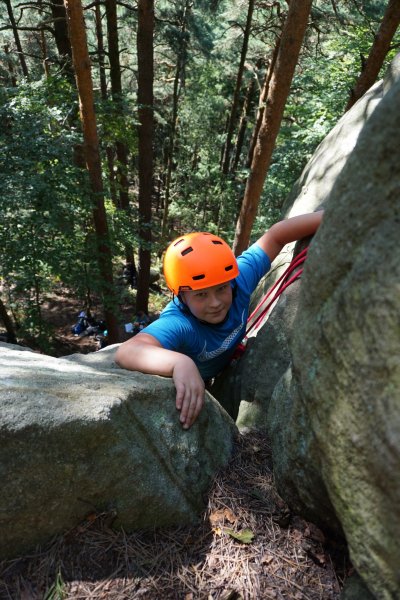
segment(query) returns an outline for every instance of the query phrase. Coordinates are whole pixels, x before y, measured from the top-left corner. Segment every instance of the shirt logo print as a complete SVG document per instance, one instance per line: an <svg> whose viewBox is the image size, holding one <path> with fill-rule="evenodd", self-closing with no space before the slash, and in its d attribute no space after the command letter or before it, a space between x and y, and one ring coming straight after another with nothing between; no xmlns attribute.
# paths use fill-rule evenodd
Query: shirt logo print
<svg viewBox="0 0 400 600"><path fill-rule="evenodd" d="M242 317L242 321L240 325L236 327L234 331L229 334L222 343L220 347L207 353L206 348L207 342L205 342L204 346L201 352L197 357L200 362L205 362L203 361L209 360L218 356L230 348L232 342L241 330L244 324L245 320L245 310L243 310Z"/></svg>

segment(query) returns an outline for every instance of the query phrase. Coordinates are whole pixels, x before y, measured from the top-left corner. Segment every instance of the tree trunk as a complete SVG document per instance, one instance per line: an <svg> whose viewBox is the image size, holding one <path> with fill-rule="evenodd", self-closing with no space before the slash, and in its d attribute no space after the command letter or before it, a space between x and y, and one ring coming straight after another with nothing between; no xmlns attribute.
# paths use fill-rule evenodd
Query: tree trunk
<svg viewBox="0 0 400 600"><path fill-rule="evenodd" d="M18 86L17 85L17 81L15 75L15 73L11 56L10 57L10 52L8 44L4 44L4 50L6 57L6 61L8 66L8 70L10 75L11 85L14 87Z"/></svg>
<svg viewBox="0 0 400 600"><path fill-rule="evenodd" d="M95 10L96 36L97 38L97 50L101 96L103 100L107 100L108 95L107 88L107 82L105 64L105 57L104 40L102 24L102 18L100 5L96 3ZM108 170L109 190L111 199L114 205L118 205L115 179L114 172L114 152L112 147L107 143L106 152Z"/></svg>
<svg viewBox="0 0 400 600"><path fill-rule="evenodd" d="M7 343L17 344L17 340L15 330L12 321L7 312L6 308L0 297L0 321L2 321L5 327L7 334Z"/></svg>
<svg viewBox="0 0 400 600"><path fill-rule="evenodd" d="M280 45L274 70L271 78L262 121L258 135L253 158L237 223L233 248L235 255L238 255L246 249L249 243L251 230L255 219L263 187L283 115L285 106L308 21L312 0L291 0L288 13L282 34Z"/></svg>
<svg viewBox="0 0 400 600"><path fill-rule="evenodd" d="M246 166L250 169L252 162L256 143L263 118L265 105L268 95L269 85L275 66L279 50L281 38L279 35L276 41L273 53L265 75L264 81L260 96L256 122L250 141Z"/></svg>
<svg viewBox="0 0 400 600"><path fill-rule="evenodd" d="M250 113L254 106L254 102L256 86L256 80L254 76L250 81L248 85L245 98L243 104L242 112L239 124L236 144L235 153L230 170L233 175L236 172L239 162L241 154Z"/></svg>
<svg viewBox="0 0 400 600"><path fill-rule="evenodd" d="M87 41L81 0L65 0L65 7L67 13L73 60L79 97L80 110L83 132L86 163L89 176L93 198L93 217L97 241L99 269L101 276L101 288L105 319L107 324L109 343L115 343L119 341L118 324L114 311L116 302L112 270L112 260L104 201L100 154L97 130L90 60L88 52Z"/></svg>
<svg viewBox="0 0 400 600"><path fill-rule="evenodd" d="M389 0L382 22L376 35L367 60L357 81L350 93L350 97L345 110L348 111L364 94L375 82L388 52L393 38L400 23L400 0Z"/></svg>
<svg viewBox="0 0 400 600"><path fill-rule="evenodd" d="M252 19L254 7L254 0L249 0L247 17L243 40L239 66L231 109L228 124L227 136L224 149L224 154L222 164L222 171L224 175L228 175L229 169L233 134L236 123L236 118L238 109L239 99L243 76L244 68L251 28Z"/></svg>
<svg viewBox="0 0 400 600"><path fill-rule="evenodd" d="M104 40L102 22L101 8L99 4L95 4L95 22L96 26L97 48L97 54L99 70L99 76L101 95L102 99L107 99L107 85L105 65L105 57Z"/></svg>
<svg viewBox="0 0 400 600"><path fill-rule="evenodd" d="M119 44L116 0L106 0L105 4L106 10L108 46L108 53L110 68L111 94L115 107L117 113L121 114L123 110L121 71L119 55ZM119 207L127 211L129 206L128 183L127 173L128 167L128 150L125 143L118 141L116 143L116 150L118 165L117 169L118 173L117 177L119 190Z"/></svg>
<svg viewBox="0 0 400 600"><path fill-rule="evenodd" d="M152 237L151 226L152 216L151 203L153 159L153 131L154 127L153 104L153 84L154 74L153 53L154 17L154 0L138 0L138 9L137 52L138 60L138 107L139 126L138 130L139 144L139 233L140 239L138 269L138 285L136 303L136 309L148 312L148 303L150 279L151 251L151 241Z"/></svg>
<svg viewBox="0 0 400 600"><path fill-rule="evenodd" d="M22 70L24 76L28 78L29 75L28 70L19 36L17 25L14 17L11 2L11 0L4 0L6 5L9 18L13 33L14 39L17 49L19 59Z"/></svg>
<svg viewBox="0 0 400 600"><path fill-rule="evenodd" d="M166 171L164 197L164 206L161 230L161 238L163 244L167 236L168 224L168 220L170 197L170 192L172 171L175 140L178 111L178 105L180 93L180 84L182 65L181 57L178 56L174 81L172 107L172 116L170 126L169 141L166 156Z"/></svg>
<svg viewBox="0 0 400 600"><path fill-rule="evenodd" d="M72 51L68 31L66 9L63 0L51 0L50 5L53 19L54 37L61 65L69 80L74 82L74 75L72 67Z"/></svg>
<svg viewBox="0 0 400 600"><path fill-rule="evenodd" d="M176 67L173 90L172 116L169 128L169 142L166 154L167 171L166 175L164 199L164 207L161 231L161 239L164 242L168 228L168 220L171 180L175 146L176 130L178 115L178 107L185 67L187 59L187 39L184 34L186 30L188 13L192 5L190 0L186 0L183 10L180 25L180 41L178 52L176 59Z"/></svg>
<svg viewBox="0 0 400 600"><path fill-rule="evenodd" d="M48 60L48 56L46 39L44 30L41 30L39 34L39 39L38 41L41 53L44 72L47 78L50 76L50 69ZM39 0L38 3L39 7L39 11L41 19L43 18L43 11L42 0Z"/></svg>
<svg viewBox="0 0 400 600"><path fill-rule="evenodd" d="M116 111L119 115L123 113L122 90L121 71L119 53L118 20L117 22L117 4L116 0L106 0L105 5L106 11L108 46L108 53L110 69L111 92ZM119 201L119 208L128 213L129 207L129 203L128 158L128 148L126 144L120 141L116 141L115 145L117 162L117 178ZM132 246L126 246L125 251L125 257L127 262L132 262L134 259Z"/></svg>

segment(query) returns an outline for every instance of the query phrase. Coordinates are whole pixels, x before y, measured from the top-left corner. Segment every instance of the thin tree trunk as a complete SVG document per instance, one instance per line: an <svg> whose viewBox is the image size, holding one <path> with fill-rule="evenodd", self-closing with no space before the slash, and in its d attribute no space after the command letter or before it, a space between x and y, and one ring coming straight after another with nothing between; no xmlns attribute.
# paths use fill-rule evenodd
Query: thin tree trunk
<svg viewBox="0 0 400 600"><path fill-rule="evenodd" d="M239 217L237 222L233 247L234 253L238 255L246 249L249 243L251 230L257 213L260 198L281 122L295 69L308 21L312 0L291 0L288 13L282 34L279 50L273 74L271 78L262 121L258 136L250 171L246 186Z"/></svg>
<svg viewBox="0 0 400 600"><path fill-rule="evenodd" d="M176 136L176 130L178 115L178 107L181 89L181 85L187 58L187 42L185 34L187 26L187 18L191 5L190 0L186 0L180 24L181 42L176 60L176 67L173 90L173 99L172 116L170 126L169 141L166 158L167 166L164 199L164 207L161 231L161 237L164 242L168 227L168 222L171 180Z"/></svg>
<svg viewBox="0 0 400 600"><path fill-rule="evenodd" d="M247 54L248 44L250 35L252 19L254 7L254 0L249 0L247 17L242 46L240 61L236 81L233 99L228 124L227 136L224 150L224 154L222 164L222 170L223 174L228 175L232 144L232 139L236 122L236 118L238 109L239 99L243 76L245 62Z"/></svg>
<svg viewBox="0 0 400 600"><path fill-rule="evenodd" d="M93 216L98 248L98 260L101 277L102 293L105 319L107 323L108 335L111 344L119 341L118 324L116 316L114 312L116 304L112 270L112 260L104 201L100 154L95 112L90 60L88 52L87 41L81 0L65 0L65 4L68 20L73 60L79 97L80 113L82 122L86 163L90 180L93 197Z"/></svg>
<svg viewBox="0 0 400 600"><path fill-rule="evenodd" d="M117 13L117 5L116 0L106 0L105 4L106 10L108 49L108 53L110 68L111 94L115 107L117 113L123 114L122 90L121 71L119 53L119 43ZM115 144L117 163L117 177L119 201L119 208L128 213L129 209L129 203L128 158L128 148L126 144L120 141L116 141ZM125 257L127 262L134 262L133 247L127 245L125 248Z"/></svg>
<svg viewBox="0 0 400 600"><path fill-rule="evenodd" d="M50 5L53 19L54 37L61 65L69 80L74 82L74 75L72 67L72 51L68 31L66 9L63 0L51 0Z"/></svg>
<svg viewBox="0 0 400 600"><path fill-rule="evenodd" d="M270 81L275 68L276 61L278 54L281 40L281 36L278 36L271 59L266 72L264 82L260 96L256 122L250 141L246 166L250 169L252 162L255 148L257 141L259 131L262 123L265 105L268 95Z"/></svg>
<svg viewBox="0 0 400 600"><path fill-rule="evenodd" d="M390 45L400 23L400 0L389 0L382 22L376 35L367 60L357 81L350 93L350 97L345 110L348 111L365 93L374 83L378 76L386 56L390 48Z"/></svg>
<svg viewBox="0 0 400 600"><path fill-rule="evenodd" d="M15 75L15 73L11 56L8 44L4 44L4 50L7 60L8 70L10 75L11 85L14 87L18 86L17 85L17 81Z"/></svg>
<svg viewBox="0 0 400 600"><path fill-rule="evenodd" d="M111 94L117 113L121 113L123 109L121 71L119 55L119 44L116 0L106 0L105 4L106 10L108 46L108 53L110 68ZM127 211L129 206L128 185L127 171L128 169L128 150L125 143L118 141L115 143L118 165L118 173L117 177L119 190L120 208Z"/></svg>
<svg viewBox="0 0 400 600"><path fill-rule="evenodd" d="M41 30L39 34L39 45L42 57L42 62L44 71L47 78L50 76L50 69L48 59L47 46L45 34L45 30ZM38 1L40 15L42 19L43 13L42 0Z"/></svg>
<svg viewBox="0 0 400 600"><path fill-rule="evenodd" d="M153 131L154 127L153 104L153 88L154 70L153 59L154 11L154 0L138 0L138 9L137 52L138 60L138 106L139 126L138 130L139 144L139 231L140 239L138 269L138 286L136 302L136 309L148 312L148 303L150 279L151 251L151 244L152 234L151 230L152 216L151 204L153 165Z"/></svg>
<svg viewBox="0 0 400 600"><path fill-rule="evenodd" d="M107 85L105 65L105 56L104 41L101 10L100 4L95 4L95 22L96 26L97 48L97 53L99 69L99 79L100 83L101 95L103 99L107 99Z"/></svg>
<svg viewBox="0 0 400 600"><path fill-rule="evenodd" d="M236 171L238 166L243 145L249 117L252 109L254 105L254 100L256 85L256 81L254 76L249 83L247 89L245 99L243 104L242 113L239 124L235 151L235 155L230 170L233 175Z"/></svg>
<svg viewBox="0 0 400 600"><path fill-rule="evenodd" d="M0 297L0 319L3 323L7 333L7 343L17 344L17 339L14 326L11 319L8 314L6 308Z"/></svg>
<svg viewBox="0 0 400 600"><path fill-rule="evenodd" d="M96 36L97 36L97 50L99 69L99 75L101 95L103 100L107 100L108 95L107 86L107 82L105 64L105 59L104 38L103 34L101 10L100 5L96 3L95 10ZM110 196L113 203L116 207L118 205L114 171L114 152L112 147L107 143L106 151Z"/></svg>
<svg viewBox="0 0 400 600"><path fill-rule="evenodd" d="M164 197L164 206L161 230L161 238L163 242L166 238L168 227L168 221L170 197L170 191L175 140L178 110L178 105L180 92L179 87L182 66L181 61L181 57L178 57L174 81L173 91L172 116L170 127L169 142L167 150L167 164Z"/></svg>
<svg viewBox="0 0 400 600"><path fill-rule="evenodd" d="M20 40L17 25L13 13L11 2L11 0L4 0L6 5L9 18L13 33L14 39L17 49L19 59L22 70L24 76L28 78L29 74L22 47Z"/></svg>

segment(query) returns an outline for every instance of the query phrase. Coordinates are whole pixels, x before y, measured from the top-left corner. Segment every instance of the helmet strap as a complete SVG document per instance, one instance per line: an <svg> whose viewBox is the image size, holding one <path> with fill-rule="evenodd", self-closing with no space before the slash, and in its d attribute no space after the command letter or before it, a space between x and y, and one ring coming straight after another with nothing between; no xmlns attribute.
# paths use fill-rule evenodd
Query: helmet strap
<svg viewBox="0 0 400 600"><path fill-rule="evenodd" d="M188 306L184 301L180 293L177 295L173 294L173 298L172 300L175 305L185 314L189 314L192 315L192 314Z"/></svg>

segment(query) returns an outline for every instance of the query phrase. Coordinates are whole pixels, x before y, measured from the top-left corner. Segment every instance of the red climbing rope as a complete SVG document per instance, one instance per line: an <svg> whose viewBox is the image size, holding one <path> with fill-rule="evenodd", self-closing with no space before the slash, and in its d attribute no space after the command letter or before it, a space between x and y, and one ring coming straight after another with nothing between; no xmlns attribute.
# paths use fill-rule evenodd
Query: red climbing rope
<svg viewBox="0 0 400 600"><path fill-rule="evenodd" d="M248 326L243 341L237 345L231 359L231 364L235 363L244 353L246 349L247 338L250 332L254 328L259 328L265 316L271 307L285 289L301 276L303 268L300 269L292 275L290 274L305 261L307 256L308 246L291 261L288 267L266 294L265 294L260 302L248 318L247 323ZM268 302L250 325L249 324L262 306L269 298L269 302Z"/></svg>
<svg viewBox="0 0 400 600"><path fill-rule="evenodd" d="M265 306L247 329L245 337L246 338L251 330L255 328L257 329L268 311L277 299L288 286L301 276L303 269L299 269L296 273L290 276L293 271L306 260L308 248L307 246L303 251L298 254L291 262L288 267L281 276L264 296L255 309L248 318L248 324L252 320L264 303L269 299L269 303Z"/></svg>

